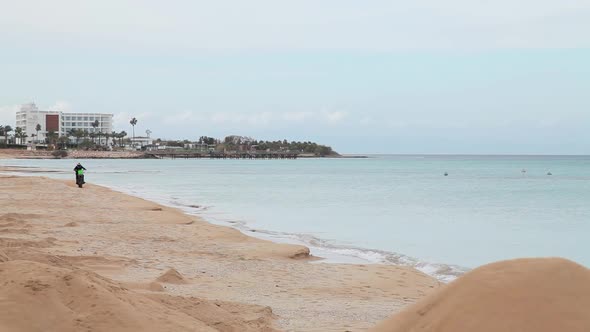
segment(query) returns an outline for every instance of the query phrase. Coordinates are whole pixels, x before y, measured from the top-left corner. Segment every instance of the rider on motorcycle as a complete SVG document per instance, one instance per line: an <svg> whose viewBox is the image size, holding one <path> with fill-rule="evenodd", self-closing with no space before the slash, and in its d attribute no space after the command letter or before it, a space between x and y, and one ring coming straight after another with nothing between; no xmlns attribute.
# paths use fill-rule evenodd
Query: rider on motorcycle
<svg viewBox="0 0 590 332"><path fill-rule="evenodd" d="M86 170L79 162L74 169L76 176L76 184L80 185L85 183L84 180L84 170Z"/></svg>

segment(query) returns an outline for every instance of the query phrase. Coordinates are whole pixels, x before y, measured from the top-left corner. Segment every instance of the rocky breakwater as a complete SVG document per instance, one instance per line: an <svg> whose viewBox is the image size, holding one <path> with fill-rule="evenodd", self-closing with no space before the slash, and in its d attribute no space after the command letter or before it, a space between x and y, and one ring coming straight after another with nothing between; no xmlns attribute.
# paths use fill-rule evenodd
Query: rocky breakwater
<svg viewBox="0 0 590 332"><path fill-rule="evenodd" d="M75 159L139 159L150 158L150 156L140 151L96 151L74 150L69 150L66 158Z"/></svg>

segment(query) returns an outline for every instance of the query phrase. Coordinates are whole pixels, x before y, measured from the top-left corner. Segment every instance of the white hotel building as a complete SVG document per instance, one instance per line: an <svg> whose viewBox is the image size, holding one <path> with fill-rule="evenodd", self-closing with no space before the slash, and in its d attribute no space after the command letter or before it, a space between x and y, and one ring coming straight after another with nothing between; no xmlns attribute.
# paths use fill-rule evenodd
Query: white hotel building
<svg viewBox="0 0 590 332"><path fill-rule="evenodd" d="M53 131L59 134L59 136L65 136L72 130L80 129L89 133L111 133L113 129L113 114L93 113L69 113L46 111L40 111L34 103L31 103L22 105L20 110L16 114L16 128L20 127L27 136L25 142L30 143L34 141L44 142L48 132ZM38 123L42 129L38 133L39 137L35 137L37 134L36 128ZM92 127L92 123L98 120L99 126L96 128Z"/></svg>

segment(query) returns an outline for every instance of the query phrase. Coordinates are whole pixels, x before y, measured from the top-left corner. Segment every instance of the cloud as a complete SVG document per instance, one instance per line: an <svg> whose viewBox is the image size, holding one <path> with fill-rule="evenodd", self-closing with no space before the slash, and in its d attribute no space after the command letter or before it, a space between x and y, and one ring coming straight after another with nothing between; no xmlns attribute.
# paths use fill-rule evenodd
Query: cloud
<svg viewBox="0 0 590 332"><path fill-rule="evenodd" d="M272 123L274 119L273 113L269 112L239 113L241 112L217 112L213 113L209 113L206 117L211 123L216 124L238 124L256 126L266 126Z"/></svg>
<svg viewBox="0 0 590 332"><path fill-rule="evenodd" d="M197 113L186 110L177 113L167 114L161 119L163 124L170 125L178 125L184 123L190 123L202 120L202 117Z"/></svg>
<svg viewBox="0 0 590 332"><path fill-rule="evenodd" d="M322 114L329 124L334 124L340 122L347 116L347 112L337 111L323 111Z"/></svg>
<svg viewBox="0 0 590 332"><path fill-rule="evenodd" d="M302 112L286 112L282 113L282 119L288 122L303 122L314 117L314 112L304 111Z"/></svg>
<svg viewBox="0 0 590 332"><path fill-rule="evenodd" d="M347 117L347 112L337 111L323 111L313 112L309 111L293 112L221 112L199 113L188 111L183 111L164 116L161 121L166 124L181 124L198 123L202 125L244 125L256 127L281 126L285 125L310 123L317 124L328 124L333 125L343 121Z"/></svg>
<svg viewBox="0 0 590 332"><path fill-rule="evenodd" d="M246 121L249 125L260 126L265 126L270 124L273 118L273 114L270 112L259 112L250 115L246 117Z"/></svg>

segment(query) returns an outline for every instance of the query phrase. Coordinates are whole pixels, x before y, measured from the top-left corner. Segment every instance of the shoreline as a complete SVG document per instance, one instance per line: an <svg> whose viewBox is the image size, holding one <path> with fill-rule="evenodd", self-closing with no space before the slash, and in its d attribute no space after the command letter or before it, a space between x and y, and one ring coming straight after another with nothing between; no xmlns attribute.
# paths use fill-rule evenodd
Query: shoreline
<svg viewBox="0 0 590 332"><path fill-rule="evenodd" d="M340 244L336 241L323 239L310 234L302 233L292 233L266 229L255 228L243 221L221 219L212 217L203 206L183 204L168 197L156 196L136 191L123 187L97 183L111 190L179 210L190 216L195 216L202 219L210 224L227 227L238 230L244 235L281 244L291 244L305 246L310 249L310 253L323 262L330 264L376 264L412 267L444 283L449 283L470 270L470 269L456 265L422 261L416 258L395 252L371 248ZM43 169L38 170L34 167L12 166L0 166L0 172L10 172L15 175L24 174L31 174L27 176L43 176L43 173L52 173L69 174L69 172Z"/></svg>
<svg viewBox="0 0 590 332"><path fill-rule="evenodd" d="M411 267L432 277L443 283L450 283L471 269L457 265L422 261L416 258L395 252L371 248L340 244L334 240L328 240L306 233L293 233L264 229L254 228L246 222L231 220L218 220L214 219L199 207L167 202L121 188L113 188L106 186L116 191L169 207L178 209L189 215L196 216L211 224L233 228L248 236L277 243L301 245L309 248L312 255L327 264L369 264L402 266Z"/></svg>
<svg viewBox="0 0 590 332"><path fill-rule="evenodd" d="M275 243L254 238L226 226L215 225L177 209L164 206L103 187L91 185L81 190L72 187L69 182L39 177L23 177L1 176L5 183L11 183L11 204L2 206L7 213L21 214L23 219L35 219L26 222L24 228L0 229L0 239L10 235L19 240L36 241L53 238L42 251L67 257L104 257L110 264L82 264L86 268L118 282L149 284L171 268L178 272L186 282L182 284L158 283L165 287L165 293L172 296L190 296L266 306L277 316L274 326L285 331L346 330L362 331L440 286L439 282L412 268L389 265L328 264L321 261L309 262L308 249L302 246ZM60 207L45 201L31 207L28 191L37 192L39 196L54 191L56 186L61 189L51 199L64 203ZM86 211L78 211L69 199L81 199ZM113 256L127 263L123 264L112 263ZM78 226L67 228L65 218ZM214 274L214 278L204 277L207 271ZM42 222L38 226L34 221L40 218ZM0 193L8 197L5 188ZM25 215L37 215L30 218Z"/></svg>

